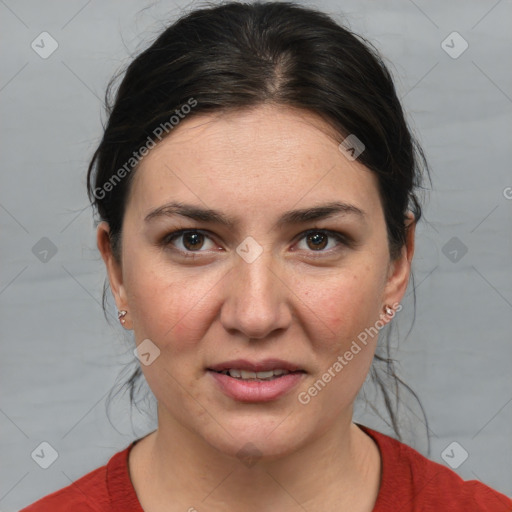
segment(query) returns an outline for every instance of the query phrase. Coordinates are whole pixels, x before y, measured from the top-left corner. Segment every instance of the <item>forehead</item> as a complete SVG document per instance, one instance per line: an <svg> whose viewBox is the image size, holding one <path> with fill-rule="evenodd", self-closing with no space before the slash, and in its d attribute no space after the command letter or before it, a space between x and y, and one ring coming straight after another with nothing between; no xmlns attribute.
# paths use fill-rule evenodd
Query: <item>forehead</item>
<svg viewBox="0 0 512 512"><path fill-rule="evenodd" d="M244 215L249 213L263 218L293 207L303 207L322 202L340 201L352 204L371 215L377 214L380 206L376 175L358 162L347 159L338 147L339 143L332 128L319 117L306 111L272 106L263 106L255 109L226 113L200 114L181 121L170 134L144 157L135 173L131 188L129 203L137 210L139 216L144 216L156 207L173 200L180 200Z"/></svg>

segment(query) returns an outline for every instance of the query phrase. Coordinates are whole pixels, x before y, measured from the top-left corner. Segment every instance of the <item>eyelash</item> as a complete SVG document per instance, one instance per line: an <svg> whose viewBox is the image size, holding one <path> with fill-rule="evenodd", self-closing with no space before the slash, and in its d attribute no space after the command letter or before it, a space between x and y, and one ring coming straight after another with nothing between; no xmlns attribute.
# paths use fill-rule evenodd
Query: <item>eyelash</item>
<svg viewBox="0 0 512 512"><path fill-rule="evenodd" d="M299 240L300 242L309 235L315 233L320 233L335 239L343 245L347 247L352 247L352 242L348 237L339 232L325 229L311 229L301 233ZM199 229L180 229L167 234L163 239L161 243L164 247L170 246L171 242L187 233L199 233L211 239L207 232ZM197 253L206 252L208 251L184 251L180 249L175 250L179 252L186 258L196 258ZM329 254L337 250L336 248L325 251L326 250L321 250L315 251L311 250L312 253L323 254Z"/></svg>

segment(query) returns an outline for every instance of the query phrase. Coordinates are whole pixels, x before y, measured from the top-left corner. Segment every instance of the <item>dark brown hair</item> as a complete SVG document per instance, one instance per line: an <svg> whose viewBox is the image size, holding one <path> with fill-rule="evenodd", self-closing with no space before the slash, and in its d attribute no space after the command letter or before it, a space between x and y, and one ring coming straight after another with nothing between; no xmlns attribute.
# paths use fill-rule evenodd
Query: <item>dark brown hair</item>
<svg viewBox="0 0 512 512"><path fill-rule="evenodd" d="M416 195L428 166L421 148L409 129L389 71L373 45L336 22L325 13L291 3L280 2L248 3L230 2L192 11L167 27L148 48L137 56L127 67L114 99L110 99L115 82L121 75L114 76L107 89L106 100L108 118L102 139L91 160L88 171L88 195L101 220L107 221L110 227L112 248L118 259L120 254L123 217L131 182L137 166L136 152L154 138L159 126L169 125L172 116L178 116L192 99L196 103L187 116L209 112L234 111L267 103L303 109L318 114L337 131L340 142L353 133L366 147L357 159L376 174L386 222L391 259L397 258L406 241L406 211L413 211L417 223L422 215L420 202ZM379 347L370 376L381 390L395 433L402 439L393 400L398 404L399 387L403 386L417 398L415 394L395 373L389 345L390 324L386 347ZM133 404L135 384L142 374L136 359L136 368L127 383ZM376 367L384 365L382 376ZM386 382L392 377L392 387Z"/></svg>

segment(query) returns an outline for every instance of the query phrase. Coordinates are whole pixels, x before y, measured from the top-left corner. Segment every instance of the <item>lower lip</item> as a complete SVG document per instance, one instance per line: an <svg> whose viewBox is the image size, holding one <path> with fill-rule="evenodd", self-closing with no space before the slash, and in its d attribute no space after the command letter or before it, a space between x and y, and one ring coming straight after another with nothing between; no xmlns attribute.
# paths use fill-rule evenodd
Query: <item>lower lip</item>
<svg viewBox="0 0 512 512"><path fill-rule="evenodd" d="M207 371L213 377L220 388L226 395L236 400L246 402L266 402L275 400L288 392L296 386L305 374L303 372L291 373L266 381L247 381L231 377L227 375L210 370Z"/></svg>

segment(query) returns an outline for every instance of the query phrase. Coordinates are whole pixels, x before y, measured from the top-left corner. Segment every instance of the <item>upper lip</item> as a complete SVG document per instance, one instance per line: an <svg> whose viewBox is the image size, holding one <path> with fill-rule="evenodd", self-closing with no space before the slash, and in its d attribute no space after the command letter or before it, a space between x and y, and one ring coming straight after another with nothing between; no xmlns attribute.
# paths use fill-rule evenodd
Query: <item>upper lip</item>
<svg viewBox="0 0 512 512"><path fill-rule="evenodd" d="M217 371L222 371L230 369L237 369L256 372L260 372L281 369L287 370L291 372L296 371L304 371L299 365L279 359L271 358L273 359L267 359L260 361L252 361L241 359L232 360L216 364L208 367L207 369Z"/></svg>

